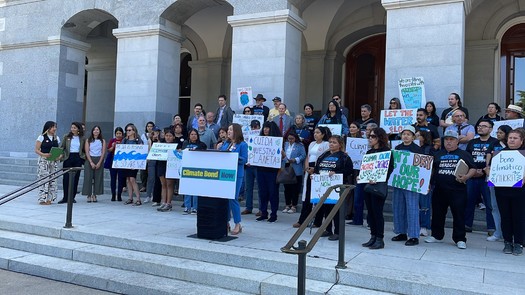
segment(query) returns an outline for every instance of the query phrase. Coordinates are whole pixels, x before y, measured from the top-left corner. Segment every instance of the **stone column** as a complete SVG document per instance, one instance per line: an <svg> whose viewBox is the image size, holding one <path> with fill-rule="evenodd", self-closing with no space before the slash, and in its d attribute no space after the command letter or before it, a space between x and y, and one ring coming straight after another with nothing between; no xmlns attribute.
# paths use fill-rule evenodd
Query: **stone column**
<svg viewBox="0 0 525 295"><path fill-rule="evenodd" d="M305 65L304 90L305 88L304 99L305 100L301 100L301 106L299 110L303 113L302 105L307 102L324 102L325 95L324 90L326 86L325 81L326 72L325 71L325 65L326 51L322 50L317 51L309 51L303 53ZM324 106L319 104L314 105L315 110L323 110Z"/></svg>
<svg viewBox="0 0 525 295"><path fill-rule="evenodd" d="M387 11L387 28L385 76L385 107L390 97L399 97L398 84L399 79L422 76L425 80L425 88L427 100L433 100L438 108L442 109L448 107L447 99L449 92L456 92L463 96L464 78L465 28L465 18L469 11L472 0L382 0L383 5Z"/></svg>
<svg viewBox="0 0 525 295"><path fill-rule="evenodd" d="M240 111L237 104L237 88L251 86L255 95L262 92L268 100L267 105L272 108L271 99L276 96L282 97L288 108L295 111L301 109L299 105L301 50L302 31L306 28L306 24L300 17L289 9L275 11L241 15L228 16L228 22L233 27L232 46L231 85L230 103L233 110Z"/></svg>
<svg viewBox="0 0 525 295"><path fill-rule="evenodd" d="M115 103L115 126L123 126L130 122L134 123L138 129L142 130L146 122L150 120L163 127L168 126L171 122L172 115L178 112L180 65L180 51L182 38L180 34L180 28L175 25L165 21L167 25L155 25L139 27L113 29L113 33L118 40Z"/></svg>

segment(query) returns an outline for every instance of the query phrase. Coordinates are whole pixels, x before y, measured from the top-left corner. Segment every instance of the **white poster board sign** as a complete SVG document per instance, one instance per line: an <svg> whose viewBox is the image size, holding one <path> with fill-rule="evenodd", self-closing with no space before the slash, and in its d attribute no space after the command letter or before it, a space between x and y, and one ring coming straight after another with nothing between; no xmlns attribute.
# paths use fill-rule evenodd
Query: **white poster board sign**
<svg viewBox="0 0 525 295"><path fill-rule="evenodd" d="M367 139L359 138L352 138L348 137L346 141L346 151L348 155L352 159L353 163L353 169L358 170L360 169L362 159L366 152L369 148L368 141Z"/></svg>
<svg viewBox="0 0 525 295"><path fill-rule="evenodd" d="M382 110L380 118L380 127L384 129L388 134L394 134L401 133L404 127L416 123L417 109L400 109L398 110Z"/></svg>
<svg viewBox="0 0 525 295"><path fill-rule="evenodd" d="M182 159L183 151L175 150L171 150L168 154L167 163L166 174L166 178L173 179L180 179L180 177L182 166Z"/></svg>
<svg viewBox="0 0 525 295"><path fill-rule="evenodd" d="M332 135L337 135L341 136L342 134L342 124L319 124L316 126L322 127L326 127L331 131Z"/></svg>
<svg viewBox="0 0 525 295"><path fill-rule="evenodd" d="M516 150L505 150L497 153L495 155L492 159L490 169L490 173L488 179L488 186L503 187L512 187L521 188L523 185L523 181L525 173L525 152Z"/></svg>
<svg viewBox="0 0 525 295"><path fill-rule="evenodd" d="M334 185L343 184L343 174L335 174L331 176L327 174L313 174L311 181L311 198L310 200L312 204L319 203L321 197L324 195L328 188ZM334 190L333 189L329 196L323 204L335 204L339 199L339 193Z"/></svg>
<svg viewBox="0 0 525 295"><path fill-rule="evenodd" d="M249 106L251 107L253 104L252 87L239 87L241 88L237 88L237 95L238 107L241 111L244 107Z"/></svg>
<svg viewBox="0 0 525 295"><path fill-rule="evenodd" d="M427 195L430 187L430 181L433 163L433 156L421 154L413 153L406 151L394 150L393 152L394 169L387 184L393 187Z"/></svg>
<svg viewBox="0 0 525 295"><path fill-rule="evenodd" d="M115 148L114 158L113 159L112 168L119 169L136 169L145 170L147 162L146 160L148 155L148 146L140 144L117 144Z"/></svg>
<svg viewBox="0 0 525 295"><path fill-rule="evenodd" d="M245 136L250 133L251 129L250 125L252 120L256 120L259 121L261 127L263 126L264 120L264 116L262 115L252 115L234 114L233 119L233 123L237 123L237 124L241 125L242 131L244 136Z"/></svg>
<svg viewBox="0 0 525 295"><path fill-rule="evenodd" d="M492 137L497 138L497 131L499 127L503 125L507 125L514 129L521 127L524 127L524 119L513 119L511 120L495 121L494 124L491 134Z"/></svg>
<svg viewBox="0 0 525 295"><path fill-rule="evenodd" d="M390 161L391 151L385 151L387 152L382 152L364 155L363 157L359 175L358 183L369 183L370 181L377 182L385 182L387 177L388 169Z"/></svg>
<svg viewBox="0 0 525 295"><path fill-rule="evenodd" d="M167 161L168 157L168 153L176 149L177 145L176 143L159 143L155 142L152 146L148 154L147 159L148 160L154 160Z"/></svg>
<svg viewBox="0 0 525 295"><path fill-rule="evenodd" d="M253 166L265 167L274 168L281 168L281 161L282 157L281 153L283 144L283 137L258 136L254 136L249 139L248 143L248 163Z"/></svg>
<svg viewBox="0 0 525 295"><path fill-rule="evenodd" d="M179 194L214 197L219 198L234 199L236 191L237 170L238 158L239 154L234 152L204 151L196 151L184 150L182 158L182 164L179 190Z"/></svg>
<svg viewBox="0 0 525 295"><path fill-rule="evenodd" d="M401 107L409 109L415 108L415 109L424 107L426 103L425 85L423 77L413 77L411 78L406 78L400 79L398 84L399 88L399 96L401 103Z"/></svg>

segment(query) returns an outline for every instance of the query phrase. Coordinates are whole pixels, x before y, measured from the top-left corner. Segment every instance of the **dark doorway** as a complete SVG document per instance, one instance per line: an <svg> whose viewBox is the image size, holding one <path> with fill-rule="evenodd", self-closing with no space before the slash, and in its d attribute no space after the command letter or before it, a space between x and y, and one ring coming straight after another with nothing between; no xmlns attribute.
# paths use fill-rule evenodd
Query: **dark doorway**
<svg viewBox="0 0 525 295"><path fill-rule="evenodd" d="M519 24L510 28L504 35L501 42L501 95L506 98L506 105L511 104L515 104L522 100L522 103L525 102L525 97L522 98L519 94L525 92L525 24Z"/></svg>
<svg viewBox="0 0 525 295"><path fill-rule="evenodd" d="M192 55L188 53L182 53L180 58L181 62L180 67L179 102L179 114L183 122L186 122L190 114L191 87L191 80L192 70L188 63L192 61Z"/></svg>
<svg viewBox="0 0 525 295"><path fill-rule="evenodd" d="M349 108L350 112L348 120L351 122L360 118L360 106L364 104L368 104L372 106L372 117L378 120L380 112L383 108L385 60L385 52L386 36L383 34L365 39L353 47L347 55L346 64L346 78L345 105Z"/></svg>

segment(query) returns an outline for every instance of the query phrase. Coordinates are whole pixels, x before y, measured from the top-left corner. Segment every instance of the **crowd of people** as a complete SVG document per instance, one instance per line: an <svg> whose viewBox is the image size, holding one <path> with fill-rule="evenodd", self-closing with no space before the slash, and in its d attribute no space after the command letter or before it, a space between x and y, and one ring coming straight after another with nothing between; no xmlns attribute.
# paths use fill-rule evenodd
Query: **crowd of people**
<svg viewBox="0 0 525 295"><path fill-rule="evenodd" d="M63 162L63 167L84 167L84 180L81 193L87 197L87 202L97 202L97 195L103 194L103 171L108 168L111 178L111 201L122 201L122 194L127 190L128 197L123 203L138 206L150 202L160 212L173 211L172 198L178 191L179 180L166 177L166 161L148 160L146 170L140 170L141 189L136 181L139 170L111 168L116 144L146 144L150 147L157 142L173 144L180 150L215 150L239 153L235 198L229 200L229 211L236 225L229 231L233 236L242 233L241 216L255 213L256 221L277 222L279 210L279 185L282 181L284 187L285 206L280 213L295 214L300 204L300 215L293 227L300 227L314 208L310 198L312 174L343 174L343 183L356 184L346 217L351 225L364 225L365 218L370 229L371 239L362 245L371 249L380 249L385 247L383 209L386 198L368 190L365 183L357 184L360 170L355 170L345 148L346 137L366 138L368 142L368 154L396 150L433 156L434 160L430 189L427 195L399 188L391 188L395 236L391 240L395 242L404 241L406 246L417 246L421 236L428 243L443 242L445 221L449 207L453 217L452 239L458 248L466 249L466 233L472 231L475 208L479 204L485 208L487 241L504 241L503 253L521 255L525 236L525 188L488 187L487 181L494 153L506 150L525 150L525 129L498 124L497 138L491 136L496 121L524 118L522 107L510 104L502 117L498 103L489 103L487 113L476 121L469 117L468 109L464 107L458 94L452 92L448 98L449 107L438 117L434 103L429 100L424 107L418 109L416 124L405 126L399 134L388 134L371 116L372 106L365 104L360 107L361 118L349 123L349 110L342 105L340 95L334 95L326 107L326 112L318 117L311 103L304 104L303 112L291 112L278 96L273 99L274 109L264 105L266 98L261 94L256 95L254 106L243 108L242 115L263 115L264 124L254 119L249 127L261 136L283 137L281 168L251 166L248 162L248 148L240 125L233 122L234 112L228 105L226 95L219 95L217 112L205 112L202 103L194 104L193 113L184 125L180 115L175 115L170 126L160 129L153 121L146 124L142 135L133 123L114 129L114 137L107 142L103 137L100 126L94 126L88 136L82 123L72 122L70 132L61 139L56 133L56 122L47 121L36 141L35 151L38 155L38 177L42 178L57 170L59 161ZM57 197L56 180L40 186L38 197L40 205L50 205ZM73 187L69 187L69 173L63 176L64 195L59 204L67 202L68 196L77 194L80 171L74 174ZM184 195L183 214L198 214L198 196ZM319 227L334 205L323 204L311 226ZM339 240L339 223L334 221L321 236L333 240ZM341 124L341 134L334 134L324 124ZM392 98L388 109L402 109L400 99ZM465 173L459 175L454 172L461 160L468 168ZM293 172L294 176L286 182L279 180L283 171ZM254 212L254 185L257 181L258 211ZM393 170L393 161L389 161L388 178ZM241 211L240 201L246 200L246 208ZM56 158L52 151L58 148L62 150ZM401 140L400 144L392 146L392 139ZM305 194L301 199L304 184ZM366 219L363 213L366 204Z"/></svg>

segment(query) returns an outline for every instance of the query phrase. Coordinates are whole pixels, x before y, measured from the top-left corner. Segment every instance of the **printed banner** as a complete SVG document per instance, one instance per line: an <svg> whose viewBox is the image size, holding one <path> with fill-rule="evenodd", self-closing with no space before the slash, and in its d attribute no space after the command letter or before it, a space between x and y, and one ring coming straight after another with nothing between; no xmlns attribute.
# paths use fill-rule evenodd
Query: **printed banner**
<svg viewBox="0 0 525 295"><path fill-rule="evenodd" d="M119 169L136 169L145 170L147 161L146 161L148 154L148 146L140 144L117 144L115 148L115 152L112 165L112 168Z"/></svg>
<svg viewBox="0 0 525 295"><path fill-rule="evenodd" d="M281 153L283 144L283 138L281 137L259 136L255 136L250 138L247 142L248 146L248 162L250 165L263 167L276 168L281 168L281 161L282 157Z"/></svg>
<svg viewBox="0 0 525 295"><path fill-rule="evenodd" d="M497 153L495 155L492 159L490 169L490 174L488 178L488 186L499 187L512 187L521 188L523 185L523 181L525 174L525 152L517 150L505 150Z"/></svg>
<svg viewBox="0 0 525 295"><path fill-rule="evenodd" d="M404 151L394 150L393 153L394 169L387 184L393 187L419 193L426 195L429 191L431 174L432 174L433 156L408 152L409 151Z"/></svg>
<svg viewBox="0 0 525 295"><path fill-rule="evenodd" d="M514 129L521 127L524 127L524 119L513 119L511 120L495 121L494 124L491 134L492 137L497 138L497 131L499 127L503 125L507 125Z"/></svg>
<svg viewBox="0 0 525 295"><path fill-rule="evenodd" d="M369 183L369 181L378 182L385 182L387 177L388 169L391 155L392 151L385 151L387 152L382 152L364 155L363 157L359 175L358 183Z"/></svg>
<svg viewBox="0 0 525 295"><path fill-rule="evenodd" d="M314 204L319 203L320 199L324 194L328 188L334 185L343 184L343 174L335 174L331 176L327 174L313 174L311 181L311 203ZM339 199L339 193L333 190L328 197L324 203L325 204L335 204Z"/></svg>
<svg viewBox="0 0 525 295"><path fill-rule="evenodd" d="M341 136L342 134L342 124L319 124L316 126L325 127L326 127L331 131L332 135L337 135Z"/></svg>
<svg viewBox="0 0 525 295"><path fill-rule="evenodd" d="M171 151L175 150L177 146L177 144L173 143L159 143L155 142L152 146L148 154L147 159L148 160L154 160L167 161L168 159L168 153Z"/></svg>
<svg viewBox="0 0 525 295"><path fill-rule="evenodd" d="M380 127L384 129L388 134L395 133L393 134L401 133L404 127L416 123L417 109L403 109L399 110L382 110L380 118Z"/></svg>
<svg viewBox="0 0 525 295"><path fill-rule="evenodd" d="M408 78L400 79L398 84L399 88L399 96L401 103L401 108L412 109L423 108L426 103L425 86L423 77L414 77L412 78Z"/></svg>
<svg viewBox="0 0 525 295"><path fill-rule="evenodd" d="M182 166L180 176L179 194L189 195L206 196L219 198L234 199L236 191L237 171L238 158L239 154L234 152L204 151L196 151L184 150L182 157Z"/></svg>
<svg viewBox="0 0 525 295"><path fill-rule="evenodd" d="M262 115L252 115L234 114L233 121L233 123L237 123L241 125L242 131L244 136L246 137L246 135L250 133L251 129L250 125L252 120L256 120L259 121L261 127L263 126L264 120L264 116Z"/></svg>
<svg viewBox="0 0 525 295"><path fill-rule="evenodd" d="M180 177L182 166L182 159L183 151L174 150L170 150L172 151L168 152L167 165L166 174L166 178L173 179L180 179Z"/></svg>
<svg viewBox="0 0 525 295"><path fill-rule="evenodd" d="M252 94L252 87L239 87L241 88L237 88L238 106L238 107L241 111L244 107L249 106L253 106L254 102Z"/></svg>
<svg viewBox="0 0 525 295"><path fill-rule="evenodd" d="M358 170L359 170L361 165L362 159L366 152L369 148L367 139L359 138L352 138L348 137L346 141L346 151L348 155L352 159L353 163L353 169Z"/></svg>

